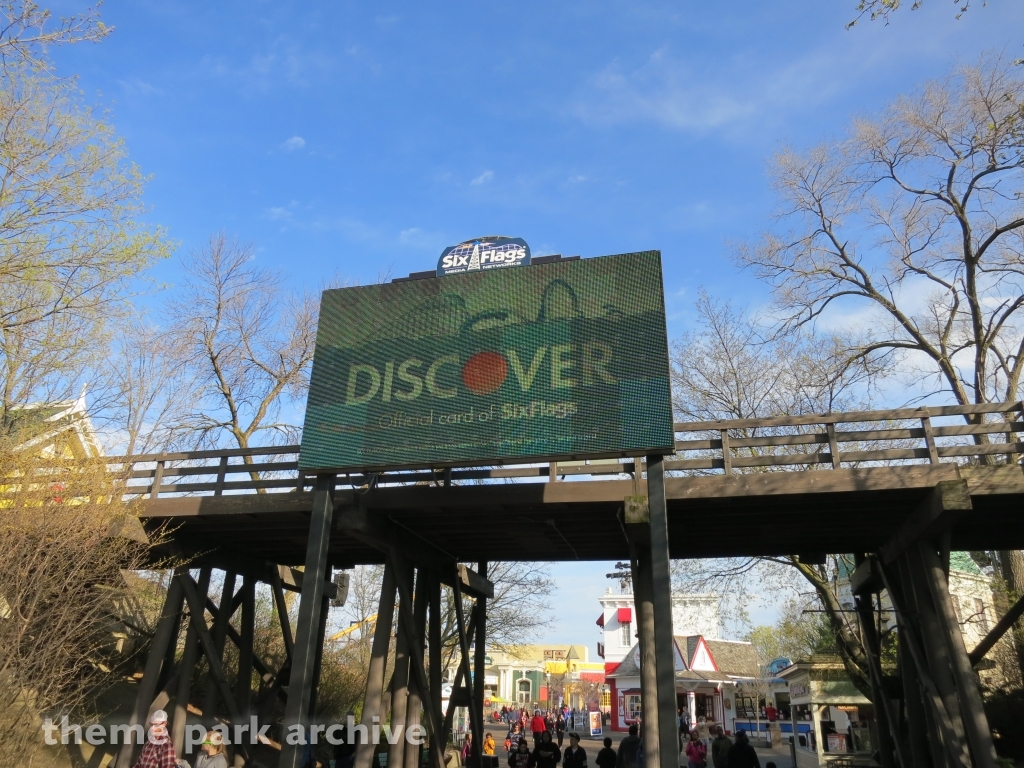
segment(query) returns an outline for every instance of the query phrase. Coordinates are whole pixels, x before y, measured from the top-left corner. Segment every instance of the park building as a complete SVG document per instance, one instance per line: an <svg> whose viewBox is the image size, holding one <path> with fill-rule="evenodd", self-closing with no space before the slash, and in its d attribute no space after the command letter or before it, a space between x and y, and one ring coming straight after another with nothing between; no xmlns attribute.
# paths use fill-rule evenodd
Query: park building
<svg viewBox="0 0 1024 768"><path fill-rule="evenodd" d="M723 640L719 596L712 594L674 594L672 606L677 707L688 709L693 723L720 723L732 731L738 714L741 718L750 707L744 707L743 683L759 677L756 653L749 642ZM598 599L603 611L596 622L603 634L598 650L605 663L611 729L622 732L635 722L642 711L639 652L633 594L609 589Z"/></svg>
<svg viewBox="0 0 1024 768"><path fill-rule="evenodd" d="M490 700L490 706L499 708L503 705L531 708L547 708L562 704L580 709L599 708L605 680L604 663L589 661L589 650L585 644L542 644L538 645L522 645L501 649L489 648L486 658L485 703Z"/></svg>

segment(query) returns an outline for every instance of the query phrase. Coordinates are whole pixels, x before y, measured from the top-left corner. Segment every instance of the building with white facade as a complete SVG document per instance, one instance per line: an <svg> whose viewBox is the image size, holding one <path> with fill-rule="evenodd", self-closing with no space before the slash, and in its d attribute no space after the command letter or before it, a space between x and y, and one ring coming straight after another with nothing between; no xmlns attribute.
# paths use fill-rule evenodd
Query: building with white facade
<svg viewBox="0 0 1024 768"><path fill-rule="evenodd" d="M737 680L756 674L756 662L750 644L721 640L722 628L719 597L711 594L673 594L672 612L678 705L692 710L695 722L700 715L717 721L732 720L732 706ZM612 730L626 730L640 712L639 654L634 595L609 589L599 599L602 611L596 622L603 634L597 653L604 659L609 699ZM720 654L726 660L723 667L715 660ZM712 645L718 649L716 654L710 650Z"/></svg>
<svg viewBox="0 0 1024 768"><path fill-rule="evenodd" d="M606 671L611 672L614 667L625 658L637 641L636 623L633 595L628 593L615 593L610 587L599 599L602 611L597 623L604 635L597 654L605 659ZM721 638L720 597L708 594L673 595L673 635L700 635L709 639Z"/></svg>
<svg viewBox="0 0 1024 768"><path fill-rule="evenodd" d="M698 635L674 636L673 658L677 708L688 709L692 724L706 737L710 734L710 727L718 723L730 732L736 728L736 717L753 703L744 701L743 684L759 676L756 653L751 643L708 638ZM624 732L642 716L639 643L635 643L626 655L606 677L611 688L611 729Z"/></svg>

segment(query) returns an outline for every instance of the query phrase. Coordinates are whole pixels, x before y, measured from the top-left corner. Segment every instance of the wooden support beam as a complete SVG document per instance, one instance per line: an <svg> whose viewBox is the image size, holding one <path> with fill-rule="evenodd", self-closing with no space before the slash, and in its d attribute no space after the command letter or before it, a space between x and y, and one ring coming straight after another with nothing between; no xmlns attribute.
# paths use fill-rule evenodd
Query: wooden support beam
<svg viewBox="0 0 1024 768"><path fill-rule="evenodd" d="M399 593L399 606L402 619L399 623L399 627L404 629L410 645L416 642L416 638L411 636L415 629L415 624L411 607L411 592L399 578L396 582ZM422 691L427 689L427 676L420 657L413 654L409 656L411 668L417 684ZM438 733L442 728L440 706L434 706L434 697L428 695L427 699L431 704L427 709L430 730L432 735ZM443 758L443 750L438 750L431 768L447 768ZM393 561L400 557L396 551L392 550L388 558ZM477 717L482 723L482 711L478 711Z"/></svg>
<svg viewBox="0 0 1024 768"><path fill-rule="evenodd" d="M667 505L663 456L647 456L647 480L650 515L652 602L654 626L659 729L660 736L659 747L661 768L676 768L680 753L676 720L676 707L677 703L675 682L672 602Z"/></svg>
<svg viewBox="0 0 1024 768"><path fill-rule="evenodd" d="M460 654L460 665L464 679L468 682L471 678L470 667L470 651L462 598L461 581L456 577L453 581L454 603ZM474 696L469 707L470 718L473 741L478 744L482 743L483 737L482 709L483 701L476 701Z"/></svg>
<svg viewBox="0 0 1024 768"><path fill-rule="evenodd" d="M302 570L253 557L243 552L225 546L221 546L211 549L208 543L194 540L190 537L180 536L175 541L174 554L190 563L191 568L210 566L233 572L238 575L249 576L259 581L270 583L269 569L276 569L284 589L301 593L304 575ZM337 595L337 586L330 580L323 585L324 594L333 600ZM258 496L228 496L223 498L225 503L239 499L250 499L255 506L254 513L258 511Z"/></svg>
<svg viewBox="0 0 1024 768"><path fill-rule="evenodd" d="M393 561L389 558L385 564L373 641L371 649L371 657L368 669L361 724L366 726L367 733L371 732L373 726L380 723L381 715L381 704L394 615L396 588L396 581ZM366 743L357 744L354 768L371 768L375 746L368 738Z"/></svg>
<svg viewBox="0 0 1024 768"><path fill-rule="evenodd" d="M252 664L256 671L268 685L275 681L278 676L274 674L269 666L261 659L259 655L254 653L252 657ZM238 631L232 626L228 624L225 631L226 639L230 639L237 648L241 649L242 643L242 638ZM207 610L213 618L215 623L221 613L208 597L206 602ZM283 700L286 697L283 691L279 694ZM204 709L204 715L208 714ZM223 667L223 659L221 663Z"/></svg>
<svg viewBox="0 0 1024 768"><path fill-rule="evenodd" d="M223 654L230 618L233 610L214 612L213 639L216 658L223 665ZM237 576L235 571L227 570L225 574L219 606L232 606L235 594L234 587ZM208 683L205 692L202 711L208 725L212 725L212 721L217 702L217 687ZM207 598L207 606L211 606L212 602Z"/></svg>
<svg viewBox="0 0 1024 768"><path fill-rule="evenodd" d="M400 608L396 644L394 668L391 680L391 726L394 733L401 732L402 737L388 747L388 766L404 766L406 741L404 735L407 722L410 668L410 645L415 641L411 640L415 628L405 626L406 621L413 622L413 611L408 603L412 600L413 584L413 569L410 563L403 558L395 557L397 586L398 585Z"/></svg>
<svg viewBox="0 0 1024 768"><path fill-rule="evenodd" d="M172 741L177 755L184 756L184 738L192 681L199 656L199 643L198 636L191 624L187 627L184 651L178 672L172 724ZM205 599L211 578L211 568L205 566L200 572L198 591Z"/></svg>
<svg viewBox="0 0 1024 768"><path fill-rule="evenodd" d="M428 576L429 604L428 647L429 681L428 692L423 692L425 702L437 712L441 713L442 669L442 652L441 643L442 629L440 580L435 572L423 570ZM442 723L440 731L431 731L428 760L431 766L438 765L438 755L442 754L446 744L447 734Z"/></svg>
<svg viewBox="0 0 1024 768"><path fill-rule="evenodd" d="M141 725L145 728L150 704L157 690L157 683L172 634L177 625L177 618L181 612L184 595L178 578L172 578L154 634L143 675L136 697L135 706L129 721L129 725ZM127 735L118 756L117 763L118 768L128 768L134 763L137 747L141 749L141 744L133 744L132 737ZM185 570L179 567L178 571Z"/></svg>
<svg viewBox="0 0 1024 768"><path fill-rule="evenodd" d="M653 585L649 544L633 542L631 546L631 560L636 630L639 642L641 697L643 703L645 743L660 744L660 726L657 669L655 628L654 624ZM645 753L647 768L677 768L677 763L662 767L660 749L653 749ZM673 728L672 738L666 735L666 739L676 741Z"/></svg>
<svg viewBox="0 0 1024 768"><path fill-rule="evenodd" d="M918 689L907 690L907 696L922 696L935 726L930 741L946 755L951 765L961 768L971 768L970 757L965 744L958 742L950 717L939 691L932 678L926 656L920 644L921 629L917 619L916 607L911 601L909 591L913 588L902 567L891 565L882 569L884 585L893 603L900 628L900 650L905 650L912 661ZM944 759L941 753L934 756L937 762ZM913 756L916 766L919 755L915 752ZM895 572L893 577L889 576L890 569Z"/></svg>
<svg viewBox="0 0 1024 768"><path fill-rule="evenodd" d="M201 646L209 664L209 670L228 709L231 723L241 724L240 716L236 706L220 660L217 656L213 640L206 625L204 615L204 606L197 593L195 584L188 571L176 575L176 580L180 582L189 608L191 626L195 629ZM237 753L247 758L249 753L245 744L240 744L235 747Z"/></svg>
<svg viewBox="0 0 1024 768"><path fill-rule="evenodd" d="M292 660L294 641L289 620L288 607L283 592L283 584L278 567L270 566L268 570L270 577L270 582L281 629L286 655L288 663Z"/></svg>
<svg viewBox="0 0 1024 768"><path fill-rule="evenodd" d="M990 650L1017 621L1024 613L1024 596L1021 596L999 621L986 635L970 653L969 657L972 667L976 667Z"/></svg>
<svg viewBox="0 0 1024 768"><path fill-rule="evenodd" d="M328 551L334 508L333 496L335 475L318 475L316 482L307 545L304 574L304 588L301 595L289 689L283 724L285 730L296 728L307 729L316 655L316 643L324 595L324 586L328 571ZM288 743L286 738L280 754L280 768L301 768L303 751L301 745Z"/></svg>
<svg viewBox="0 0 1024 768"><path fill-rule="evenodd" d="M910 546L921 540L932 540L948 529L962 513L972 509L970 493L967 482L963 480L940 481L928 496L906 520L888 542L880 548L879 555L883 564L887 565L891 563Z"/></svg>
<svg viewBox="0 0 1024 768"><path fill-rule="evenodd" d="M914 544L897 561L904 587L904 598L910 610L914 611L914 623L917 633L915 644L923 653L925 668L918 668L919 677L934 688L938 697L932 715L939 726L936 730L937 741L946 751L951 761L959 761L968 766L971 762L964 725L958 703L956 685L951 673L951 661L949 651L943 637L943 630L936 615L925 580L918 551L918 545Z"/></svg>
<svg viewBox="0 0 1024 768"><path fill-rule="evenodd" d="M879 761L881 768L894 768L907 765L903 759L898 739L899 732L898 721L884 683L881 665L881 650L873 603L874 594L854 593L854 597L861 637L868 663L869 675L876 712L882 716L877 718L879 743L878 748Z"/></svg>
<svg viewBox="0 0 1024 768"><path fill-rule="evenodd" d="M236 706L243 722L248 722L251 706L253 662L254 652L253 648L255 627L255 579L250 576L244 576L242 591L242 610L240 628L240 638L238 664L235 691Z"/></svg>
<svg viewBox="0 0 1024 768"><path fill-rule="evenodd" d="M315 720L317 708L317 704L322 667L323 652L331 600L324 595L320 619L316 649L316 658L314 666L314 677L311 692L309 710L309 716L311 721Z"/></svg>
<svg viewBox="0 0 1024 768"><path fill-rule="evenodd" d="M482 709L485 696L486 648L486 612L487 600L483 597L478 597L476 602L475 611L477 618L475 632L475 649L473 684L473 699L476 705ZM473 755L477 766L482 766L483 729L481 726L481 740L473 743ZM486 578L488 567L487 561L479 561L478 566L478 572L482 577Z"/></svg>
<svg viewBox="0 0 1024 768"><path fill-rule="evenodd" d="M413 605L413 641L409 643L411 655L417 656L419 660L411 658L411 664L423 666L424 646L429 591L430 573L424 569L419 569L416 575L415 595ZM420 687L417 673L412 675L407 707L406 730L421 725L424 702L427 707L431 706L429 682L427 690ZM404 768L420 768L421 748L407 743L405 753ZM432 741L435 735L431 733Z"/></svg>
<svg viewBox="0 0 1024 768"><path fill-rule="evenodd" d="M470 596L494 597L493 583L459 562L432 543L415 535L358 505L340 505L336 512L335 528L351 535L382 552L387 552L393 547L417 566L430 569L441 575L442 582L454 587L454 582L458 579L460 589Z"/></svg>
<svg viewBox="0 0 1024 768"><path fill-rule="evenodd" d="M872 554L861 560L850 577L851 592L855 595L867 596L879 593L882 588L882 581L877 560Z"/></svg>
<svg viewBox="0 0 1024 768"><path fill-rule="evenodd" d="M302 571L286 566L271 564L277 571L283 588L291 591L298 592L302 592L304 575ZM337 598L337 585L331 580L326 580L323 585L323 595L331 600Z"/></svg>
<svg viewBox="0 0 1024 768"><path fill-rule="evenodd" d="M956 697L971 751L974 768L997 768L996 754L979 687L979 682L974 672L964 644L963 635L948 590L948 584L942 563L937 554L928 544L920 543L919 547L923 570L923 578L927 583L950 658L950 667L956 688Z"/></svg>

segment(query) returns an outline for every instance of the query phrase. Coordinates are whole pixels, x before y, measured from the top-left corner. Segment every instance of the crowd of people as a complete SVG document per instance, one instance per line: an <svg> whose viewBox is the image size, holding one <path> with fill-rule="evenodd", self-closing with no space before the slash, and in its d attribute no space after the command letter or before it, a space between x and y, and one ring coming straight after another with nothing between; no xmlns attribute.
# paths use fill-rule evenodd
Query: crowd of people
<svg viewBox="0 0 1024 768"><path fill-rule="evenodd" d="M495 720L509 725L504 744L509 768L566 768L589 768L586 751L581 747L578 732L565 730L572 712L568 710L534 710L532 717L523 709L516 710L503 707L500 713L495 713ZM687 768L761 768L758 756L744 731L738 731L734 740L727 736L720 725L712 726L713 740L701 739L698 729L690 729L689 718L683 716L681 709L678 721L680 733L680 751L685 753ZM602 748L595 757L596 768L645 768L645 748L640 726L634 723L615 751L611 737L604 737ZM491 756L495 754L496 744L492 732L486 732L482 753ZM472 751L472 735L467 733L462 748L463 765ZM570 741L563 753L562 745L565 734ZM774 762L768 762L764 768L775 768Z"/></svg>

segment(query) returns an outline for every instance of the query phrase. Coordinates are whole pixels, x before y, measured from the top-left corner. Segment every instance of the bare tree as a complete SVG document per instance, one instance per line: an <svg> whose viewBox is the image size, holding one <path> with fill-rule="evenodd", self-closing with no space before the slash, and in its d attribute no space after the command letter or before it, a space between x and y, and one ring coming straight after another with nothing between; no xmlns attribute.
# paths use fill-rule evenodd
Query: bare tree
<svg viewBox="0 0 1024 768"><path fill-rule="evenodd" d="M282 410L301 401L308 386L309 369L315 348L317 302L313 296L284 291L280 275L253 265L253 246L229 240L222 234L213 235L207 246L189 257L183 266L188 277L179 295L169 303L169 332L182 365L192 366L197 375L197 405L174 426L184 442L197 446L221 446L226 440L241 448L297 439L299 429Z"/></svg>
<svg viewBox="0 0 1024 768"><path fill-rule="evenodd" d="M867 402L876 376L883 372L868 358L858 366L846 366L835 352L844 348L841 337L817 339L802 331L779 336L767 333L757 320L725 303L716 303L702 292L697 303L699 329L681 338L672 349L672 370L674 405L678 419L696 421L735 418L760 418L796 413L818 413L864 407ZM866 656L856 625L841 604L839 595L840 575L845 571L839 558L831 557L822 565L803 564L796 556L736 558L679 561L674 564L674 589L685 592L711 592L721 594L741 614L745 609L743 602L751 593L795 594L811 585L815 603L823 611L838 652L852 681L870 698L871 693ZM756 437L764 432L750 429L745 436Z"/></svg>
<svg viewBox="0 0 1024 768"><path fill-rule="evenodd" d="M924 391L944 393L960 404L1019 400L1024 357L1024 74L999 57L987 56L977 66L959 66L944 80L928 83L912 97L900 97L877 118L856 120L847 138L818 146L807 152L783 151L772 161L771 176L780 202L779 227L738 252L738 261L771 285L782 330L806 329L834 311L867 310L863 331L841 350L844 365L855 366L886 357L899 361ZM1000 554L1000 569L1011 596L1024 594L1024 555L1012 550ZM1024 631L1016 630L1018 655L1024 668ZM981 423L983 415L965 417L969 423Z"/></svg>
<svg viewBox="0 0 1024 768"><path fill-rule="evenodd" d="M44 748L40 722L47 716L58 722L65 713L72 722L85 720L98 692L120 679L110 671L122 669L126 659L117 640L134 630L118 620L133 598L120 570L142 568L149 550L139 529L135 539L125 534L137 527L135 502L123 500L124 482L100 462L66 460L59 465L51 455L44 458L28 453L22 445L5 441L0 446L0 485L4 486L3 533L0 537L0 722L7 735L0 747L0 763L12 766L30 766ZM21 439L32 433L21 430Z"/></svg>
<svg viewBox="0 0 1024 768"><path fill-rule="evenodd" d="M162 449L174 440L173 428L176 420L191 407L195 388L195 373L190 368L180 365L171 340L165 331L139 316L118 323L113 330L107 360L117 362L105 366L98 371L92 407L97 416L94 420L105 433L106 444L127 455L152 453Z"/></svg>

